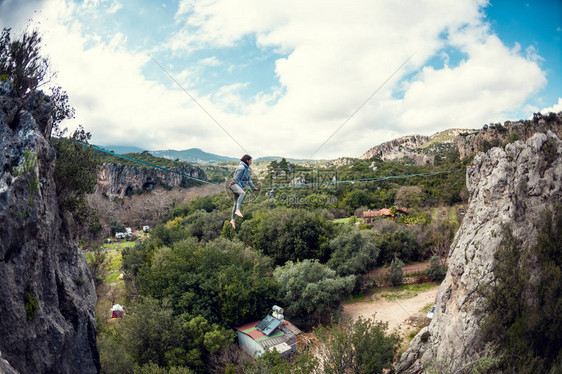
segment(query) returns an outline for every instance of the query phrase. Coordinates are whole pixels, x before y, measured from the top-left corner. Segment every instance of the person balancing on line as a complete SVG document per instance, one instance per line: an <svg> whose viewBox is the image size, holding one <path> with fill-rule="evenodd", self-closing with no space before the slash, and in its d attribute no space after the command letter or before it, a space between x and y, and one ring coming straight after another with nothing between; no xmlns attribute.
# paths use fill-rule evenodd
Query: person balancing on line
<svg viewBox="0 0 562 374"><path fill-rule="evenodd" d="M251 178L251 171L250 166L252 162L252 157L248 155L244 155L241 159L239 164L233 175L233 179L230 183L229 187L233 193L234 206L232 212L232 218L230 222L233 228L236 229L235 224L235 216L243 217L240 209L245 196L244 186L248 185L255 191L259 190L253 185Z"/></svg>

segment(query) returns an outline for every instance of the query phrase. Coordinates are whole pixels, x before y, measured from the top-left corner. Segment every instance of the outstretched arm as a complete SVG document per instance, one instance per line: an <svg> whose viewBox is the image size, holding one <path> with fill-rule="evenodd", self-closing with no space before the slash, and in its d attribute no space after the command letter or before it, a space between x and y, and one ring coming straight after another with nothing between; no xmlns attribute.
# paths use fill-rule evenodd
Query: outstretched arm
<svg viewBox="0 0 562 374"><path fill-rule="evenodd" d="M251 180L251 179L248 180L248 184L253 190L257 190L257 189L253 184Z"/></svg>

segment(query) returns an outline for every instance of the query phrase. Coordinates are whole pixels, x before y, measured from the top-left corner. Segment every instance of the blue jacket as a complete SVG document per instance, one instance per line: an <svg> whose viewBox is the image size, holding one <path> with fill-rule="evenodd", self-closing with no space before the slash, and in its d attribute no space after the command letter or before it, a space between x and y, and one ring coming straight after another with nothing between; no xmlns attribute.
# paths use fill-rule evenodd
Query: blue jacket
<svg viewBox="0 0 562 374"><path fill-rule="evenodd" d="M233 179L235 183L239 185L242 189L243 188L247 185L249 185L252 189L256 189L251 180L250 173L251 175L251 170L249 166L245 163L241 161L234 173Z"/></svg>

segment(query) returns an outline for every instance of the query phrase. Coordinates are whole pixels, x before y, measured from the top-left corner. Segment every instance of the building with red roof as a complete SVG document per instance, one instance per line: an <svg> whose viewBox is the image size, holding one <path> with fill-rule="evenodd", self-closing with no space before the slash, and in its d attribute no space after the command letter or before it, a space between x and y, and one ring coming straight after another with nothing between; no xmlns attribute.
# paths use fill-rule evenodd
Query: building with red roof
<svg viewBox="0 0 562 374"><path fill-rule="evenodd" d="M267 349L271 350L275 349L284 357L288 356L296 351L297 340L296 336L303 332L284 318L283 313L283 309L277 306L273 306L273 311L262 320L251 322L235 328L237 331L239 345L245 351L254 358L261 356Z"/></svg>

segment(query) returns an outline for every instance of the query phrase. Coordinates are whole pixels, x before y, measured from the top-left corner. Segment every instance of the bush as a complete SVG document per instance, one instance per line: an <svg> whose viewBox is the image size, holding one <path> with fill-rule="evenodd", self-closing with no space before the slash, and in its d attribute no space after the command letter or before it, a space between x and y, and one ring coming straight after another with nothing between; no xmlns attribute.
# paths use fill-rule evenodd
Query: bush
<svg viewBox="0 0 562 374"><path fill-rule="evenodd" d="M115 234L121 232L119 233L125 232L125 227L122 222L118 220L115 220L110 222L110 230L112 238Z"/></svg>
<svg viewBox="0 0 562 374"><path fill-rule="evenodd" d="M562 343L562 260L562 208L558 207L552 212L545 212L537 227L537 241L528 247L524 247L521 242L515 239L510 229L506 227L502 244L495 255L496 267L494 273L496 280L492 287L484 287L481 291L487 302L487 307L484 311L484 321L482 329L484 340L498 347L498 356L502 357L501 369L505 372L532 373L550 373L559 370L562 357L560 349Z"/></svg>
<svg viewBox="0 0 562 374"><path fill-rule="evenodd" d="M279 286L279 299L286 310L286 314L291 321L302 329L309 328L319 323L329 321L332 314L338 314L341 303L352 291L355 285L355 276L339 277L335 271L314 260L305 260L298 263L288 262L285 266L275 268L274 277Z"/></svg>
<svg viewBox="0 0 562 374"><path fill-rule="evenodd" d="M188 373L192 370L199 372L204 371L205 366L204 361L208 355L216 352L233 344L235 335L234 331L210 323L201 316L191 317L187 315L176 316L171 308L153 299L147 298L133 306L131 311L114 330L110 330L103 333L100 342L100 356L105 372L113 372L107 368L112 368L115 373L130 372L131 366L135 367L134 373ZM126 362L127 366L121 364Z"/></svg>
<svg viewBox="0 0 562 374"><path fill-rule="evenodd" d="M161 300L168 299L175 314L201 315L210 322L232 327L264 317L276 300L277 286L271 275L271 267L268 259L240 243L221 239L201 245L193 237L172 244L171 248L162 246L154 248L148 243L146 249L142 250L143 245L130 252L124 253L124 269L136 268L141 295Z"/></svg>
<svg viewBox="0 0 562 374"><path fill-rule="evenodd" d="M333 229L333 223L320 218L317 214L300 209L277 208L272 210L256 212L252 220L243 221L238 237L246 244L261 251L272 258L276 265L282 265L289 261L297 261L307 259L318 259L322 261L328 260L329 256L327 245ZM221 221L221 226L218 230L220 233L223 223Z"/></svg>
<svg viewBox="0 0 562 374"><path fill-rule="evenodd" d="M334 269L339 276L356 275L365 273L371 270L376 262L379 252L375 235L372 231L360 230L354 227L352 229L341 234L331 241L329 246L332 253L331 257L327 264L330 268Z"/></svg>
<svg viewBox="0 0 562 374"><path fill-rule="evenodd" d="M414 233L402 227L393 232L389 232L379 235L378 244L380 248L380 254L377 261L378 265L389 264L395 257L407 262L420 259L419 246Z"/></svg>
<svg viewBox="0 0 562 374"><path fill-rule="evenodd" d="M47 76L48 70L48 62L46 58L42 57L40 53L41 43L41 37L36 29L28 33L24 33L18 40L11 40L10 29L4 28L0 37L0 75L8 77L12 79L14 88L18 96L22 98L37 88L44 81Z"/></svg>
<svg viewBox="0 0 562 374"><path fill-rule="evenodd" d="M440 256L435 255L431 257L430 261L430 265L427 270L426 272L428 277L430 277L437 281L441 281L445 276L447 271L445 266L441 265L441 261L439 257Z"/></svg>
<svg viewBox="0 0 562 374"><path fill-rule="evenodd" d="M388 325L389 324L360 317L355 322L348 320L336 325L315 329L315 333L323 344L319 348L320 355L324 373L382 373L391 368L396 356L401 340L397 332L387 333Z"/></svg>
<svg viewBox="0 0 562 374"><path fill-rule="evenodd" d="M396 286L402 284L403 278L403 268L404 264L400 259L396 258L391 262L389 270L386 277L386 280L394 286Z"/></svg>
<svg viewBox="0 0 562 374"><path fill-rule="evenodd" d="M100 246L96 246L94 250L87 253L86 258L93 279L96 286L98 286L103 283L106 273L109 262L109 258L107 256L107 251Z"/></svg>

